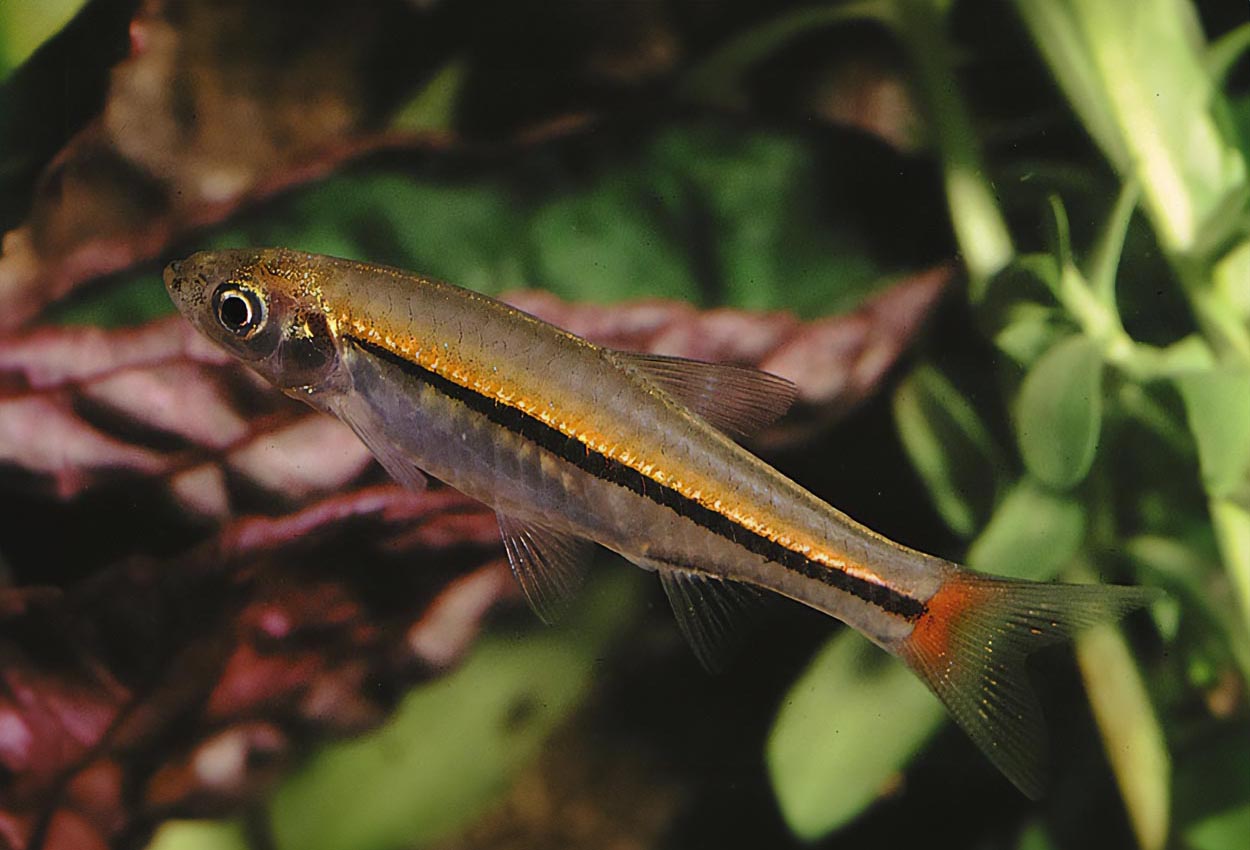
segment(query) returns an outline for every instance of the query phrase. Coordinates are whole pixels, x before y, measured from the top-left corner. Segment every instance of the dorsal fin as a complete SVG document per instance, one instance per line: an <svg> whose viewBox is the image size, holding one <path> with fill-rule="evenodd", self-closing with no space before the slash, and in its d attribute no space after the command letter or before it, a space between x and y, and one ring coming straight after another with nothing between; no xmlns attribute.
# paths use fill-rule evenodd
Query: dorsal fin
<svg viewBox="0 0 1250 850"><path fill-rule="evenodd" d="M742 619L760 607L764 595L752 586L699 572L660 566L657 571L680 628L699 661L708 671L715 672L721 670L742 641Z"/></svg>
<svg viewBox="0 0 1250 850"><path fill-rule="evenodd" d="M797 394L797 387L787 379L749 367L658 355L623 352L614 352L621 362L709 423L736 438L750 437L780 418L794 402Z"/></svg>
<svg viewBox="0 0 1250 850"><path fill-rule="evenodd" d="M568 600L580 586L583 576L588 544L577 537L524 521L497 511L498 522L505 549L513 572L530 606L543 621L549 624L558 619Z"/></svg>

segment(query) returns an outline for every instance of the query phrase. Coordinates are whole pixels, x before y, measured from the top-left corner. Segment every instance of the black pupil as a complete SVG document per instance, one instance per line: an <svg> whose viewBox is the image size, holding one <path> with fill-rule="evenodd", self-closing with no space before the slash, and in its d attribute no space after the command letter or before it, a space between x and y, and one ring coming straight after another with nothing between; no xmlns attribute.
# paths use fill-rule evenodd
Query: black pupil
<svg viewBox="0 0 1250 850"><path fill-rule="evenodd" d="M222 297L219 304L219 314L222 322L229 328L237 330L247 327L251 323L253 313L251 305L245 296L237 293L230 293Z"/></svg>

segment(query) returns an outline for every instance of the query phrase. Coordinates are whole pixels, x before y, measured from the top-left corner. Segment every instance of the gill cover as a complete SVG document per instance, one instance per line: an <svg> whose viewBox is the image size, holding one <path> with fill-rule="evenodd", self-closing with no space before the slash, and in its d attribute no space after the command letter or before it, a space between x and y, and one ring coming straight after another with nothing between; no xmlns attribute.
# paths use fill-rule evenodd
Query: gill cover
<svg viewBox="0 0 1250 850"><path fill-rule="evenodd" d="M179 310L220 346L249 365L267 379L288 392L302 392L320 387L332 377L339 356L333 330L320 305L317 288L306 277L297 283L266 259L266 251L235 250L197 253L186 260L169 264L165 272L166 287Z"/></svg>

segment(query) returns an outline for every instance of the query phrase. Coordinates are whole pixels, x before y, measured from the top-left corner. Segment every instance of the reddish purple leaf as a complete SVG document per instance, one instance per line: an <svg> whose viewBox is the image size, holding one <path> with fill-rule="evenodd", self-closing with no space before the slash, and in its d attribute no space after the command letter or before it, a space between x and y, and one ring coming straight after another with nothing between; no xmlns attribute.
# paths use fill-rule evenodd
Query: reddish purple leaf
<svg viewBox="0 0 1250 850"><path fill-rule="evenodd" d="M871 395L926 321L955 272L951 266L943 264L900 281L849 313L805 322L786 312L758 313L726 308L701 311L686 302L658 301L610 306L565 302L546 292L523 292L505 296L505 300L552 323L604 345L624 349L753 366L792 380L798 388L798 409L759 437L756 445L777 447L807 439L813 429L836 419Z"/></svg>
<svg viewBox="0 0 1250 850"><path fill-rule="evenodd" d="M274 4L256 0L146 0L130 25L130 54L112 70L102 115L75 135L41 174L25 223L4 235L0 255L0 334L18 328L82 284L157 257L178 237L223 219L242 206L319 177L364 154L397 149L431 151L465 143L449 130L405 130L392 124L396 111L445 63L476 48L477 27L442 20L441 4L369 3ZM645 52L651 41L671 41L670 33L643 28L622 44L619 27L599 54L581 55L581 71L617 86L641 85L654 75L631 58L640 52L650 67L671 68L674 55ZM562 105L515 117L477 142L527 146L586 128L591 120L585 109Z"/></svg>
<svg viewBox="0 0 1250 850"><path fill-rule="evenodd" d="M110 569L64 594L20 588L0 592L0 767L8 778L0 788L0 846L23 848L138 846L161 819L228 811L267 786L294 754L326 736L356 733L380 721L407 686L455 665L470 645L484 616L502 599L518 598L506 565L500 556L493 512L445 487L414 495L390 484L330 498L282 519L246 518L224 528L216 539L170 564L148 561Z"/></svg>
<svg viewBox="0 0 1250 850"><path fill-rule="evenodd" d="M95 485L118 479L151 478L163 481L179 502L195 514L220 518L236 512L240 487L262 491L270 504L289 505L337 489L358 477L370 460L367 453L346 427L278 394L270 386L212 346L178 317L137 329L108 332L89 328L42 328L20 338L0 340L0 465L17 469L62 498L70 498Z"/></svg>
<svg viewBox="0 0 1250 850"><path fill-rule="evenodd" d="M369 455L345 426L286 398L204 341L180 319L167 319L139 329L111 331L71 328L39 330L0 342L0 465L67 499L90 487L137 478L161 482L182 507L196 516L221 519L244 511L290 507L355 482L369 464ZM755 365L793 380L799 387L800 408L760 438L760 445L792 444L861 401L875 389L931 311L952 271L942 266L898 284L847 315L804 323L787 313L755 314L726 308L701 312L686 303L657 301L609 307L566 303L547 293L521 292L508 298L513 304L596 341L620 348Z"/></svg>

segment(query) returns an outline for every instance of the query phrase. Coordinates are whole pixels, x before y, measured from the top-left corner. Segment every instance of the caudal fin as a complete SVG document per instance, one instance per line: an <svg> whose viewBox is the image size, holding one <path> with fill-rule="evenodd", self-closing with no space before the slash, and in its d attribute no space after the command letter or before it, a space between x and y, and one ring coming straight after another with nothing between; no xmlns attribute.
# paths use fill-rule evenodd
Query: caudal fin
<svg viewBox="0 0 1250 850"><path fill-rule="evenodd" d="M1035 799L1043 794L1045 774L1045 731L1037 698L1030 685L1024 663L1027 655L1044 646L1064 641L1083 628L1115 619L1154 600L1157 594L1146 588L1100 585L1047 584L1001 579L962 571L953 575L927 603L927 610L899 649L899 654L944 703L954 718L986 755L1024 794Z"/></svg>

